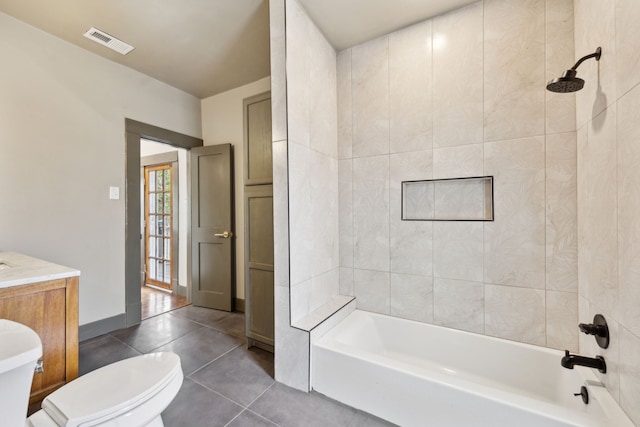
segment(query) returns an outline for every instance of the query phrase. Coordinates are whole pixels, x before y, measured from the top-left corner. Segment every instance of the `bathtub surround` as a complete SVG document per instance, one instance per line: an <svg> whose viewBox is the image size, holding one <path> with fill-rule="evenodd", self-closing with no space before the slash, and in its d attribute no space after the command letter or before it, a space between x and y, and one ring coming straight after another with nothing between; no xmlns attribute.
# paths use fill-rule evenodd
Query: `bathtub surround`
<svg viewBox="0 0 640 427"><path fill-rule="evenodd" d="M337 222L339 295L355 295L361 309L579 353L591 357L602 353L609 369L602 380L638 426L640 410L634 397L640 390L640 330L637 244L640 232L634 214L640 207L634 194L640 180L639 86L637 21L640 17L639 6L631 0L593 2L586 0L486 0L336 53L338 218ZM308 385L310 336L291 326L291 319L311 310L313 297L289 298L295 287L309 290L308 277L333 272L333 259L314 273L314 260L306 256L290 263L289 242L312 254L313 249L297 239L316 233L301 234L289 218L302 203L291 198L319 178L328 178L325 170L297 175L290 170L292 149L333 169L333 154L311 147L298 128L299 142L289 141L287 133L311 119L333 124L332 117L309 117L299 105L308 105L311 86L308 68L284 59L301 54L294 49L306 48L305 58L332 56L322 43L296 43L293 39L309 20L295 0L286 1L272 1L272 88L274 100L274 203L276 235L276 379L301 389ZM400 181L485 175L494 175L495 219L494 223L400 221ZM599 45L603 50L601 61L588 61L579 68L586 87L576 94L556 94L545 90L546 83L576 61L575 53L591 52ZM589 322L598 311L606 315L613 339L609 349L598 350L590 337L578 336L578 322ZM331 217L321 224L303 223L320 233L323 225L336 223ZM294 272L305 279L290 288Z"/></svg>
<svg viewBox="0 0 640 427"><path fill-rule="evenodd" d="M309 391L309 334L291 326L290 281L289 202L287 105L285 18L285 0L274 0L269 2L270 12L272 122L273 192L274 226L274 281L275 285L274 298L275 345L274 374L276 380L299 390Z"/></svg>
<svg viewBox="0 0 640 427"><path fill-rule="evenodd" d="M637 243L640 238L639 202L638 191L640 187L640 34L637 23L640 18L640 3L631 0L597 2L575 0L575 38L576 52L589 52L597 46L602 46L602 57L597 64L587 62L580 66L581 77L586 81L584 88L576 94L577 108L578 209L579 287L580 322L590 323L596 313L605 315L611 334L610 348L600 349L591 336L580 335L580 353L589 356L600 354L607 360L607 374L599 375L612 394L637 425L640 425L640 407L637 396L640 391L640 302L640 254Z"/></svg>
<svg viewBox="0 0 640 427"><path fill-rule="evenodd" d="M308 387L309 336L292 326L319 308L346 295L355 295L359 308L536 344L578 350L575 203L575 104L545 90L548 68L555 73L573 61L573 3L569 1L492 0L478 3L335 54L296 0L272 3L272 93L274 100L274 213L276 232L276 347L276 379L300 389ZM488 223L401 221L401 181L494 175L496 221Z"/></svg>
<svg viewBox="0 0 640 427"><path fill-rule="evenodd" d="M338 181L336 75L336 54L334 50L296 1L288 1L287 6L287 26L286 39L288 139L289 209L291 321L295 324L339 294Z"/></svg>
<svg viewBox="0 0 640 427"><path fill-rule="evenodd" d="M486 0L338 52L338 112L341 290L356 296L358 308L555 348L578 349L575 128L574 95L546 93L547 76L574 63L572 1L517 0ZM482 223L401 221L400 181L481 176L494 175L495 221Z"/></svg>
<svg viewBox="0 0 640 427"><path fill-rule="evenodd" d="M352 311L355 307L350 296L340 296L338 186L339 172L337 134L337 97L336 52L295 0L270 2L271 31L274 189L275 301L276 345L278 349L275 353L275 375L277 380L301 390L309 390L310 344L325 332L336 319L325 321L346 306Z"/></svg>

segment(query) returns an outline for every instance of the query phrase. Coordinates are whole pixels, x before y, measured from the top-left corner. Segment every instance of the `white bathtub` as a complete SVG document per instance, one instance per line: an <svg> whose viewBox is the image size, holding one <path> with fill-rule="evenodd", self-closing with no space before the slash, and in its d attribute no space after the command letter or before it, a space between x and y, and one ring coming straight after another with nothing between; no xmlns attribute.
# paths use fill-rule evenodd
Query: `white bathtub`
<svg viewBox="0 0 640 427"><path fill-rule="evenodd" d="M577 367L571 371L560 366L563 353L559 351L356 310L312 346L312 388L318 392L351 406L365 411L404 427L551 427L570 426L593 427L634 427L630 421L589 368ZM582 385L587 385L590 401L586 406L577 394Z"/></svg>

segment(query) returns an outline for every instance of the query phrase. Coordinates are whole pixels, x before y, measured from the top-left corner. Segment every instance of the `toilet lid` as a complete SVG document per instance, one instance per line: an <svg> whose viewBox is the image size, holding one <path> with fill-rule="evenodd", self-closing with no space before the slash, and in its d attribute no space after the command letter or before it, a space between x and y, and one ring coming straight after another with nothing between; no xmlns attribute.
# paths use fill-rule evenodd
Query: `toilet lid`
<svg viewBox="0 0 640 427"><path fill-rule="evenodd" d="M170 382L177 375L181 375L180 358L173 352L160 352L148 354L127 359L108 365L82 376L50 394L42 403L42 407L60 426L75 427L106 416L115 416L127 412L155 395Z"/></svg>

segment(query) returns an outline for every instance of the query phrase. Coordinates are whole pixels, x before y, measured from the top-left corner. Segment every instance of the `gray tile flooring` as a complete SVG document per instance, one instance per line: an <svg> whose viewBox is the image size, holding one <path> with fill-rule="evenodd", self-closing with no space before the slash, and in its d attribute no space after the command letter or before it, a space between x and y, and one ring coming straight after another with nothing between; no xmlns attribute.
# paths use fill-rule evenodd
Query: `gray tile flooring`
<svg viewBox="0 0 640 427"><path fill-rule="evenodd" d="M180 356L185 377L181 390L162 416L166 427L203 427L208 426L255 427L365 427L392 426L392 424L334 401L314 392L304 393L275 382L273 378L273 355L257 348L247 349L244 334L244 316L239 313L230 313L191 306L187 306L143 321L140 325L108 334L80 343L80 375L119 360L154 351L173 351Z"/></svg>

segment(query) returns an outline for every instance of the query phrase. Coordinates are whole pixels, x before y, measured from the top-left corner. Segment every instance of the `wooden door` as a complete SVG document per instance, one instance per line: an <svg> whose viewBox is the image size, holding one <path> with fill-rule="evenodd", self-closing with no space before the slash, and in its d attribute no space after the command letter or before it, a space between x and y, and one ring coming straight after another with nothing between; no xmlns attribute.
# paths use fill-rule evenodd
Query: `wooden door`
<svg viewBox="0 0 640 427"><path fill-rule="evenodd" d="M192 204L191 208L192 260L192 301L194 305L233 312L235 292L235 256L233 212L233 168L232 149L230 143L221 145L200 147L191 149L191 178Z"/></svg>
<svg viewBox="0 0 640 427"><path fill-rule="evenodd" d="M172 282L173 258L177 255L172 253L173 199L173 180L171 163L145 167L145 253L145 283L163 289L172 290Z"/></svg>

